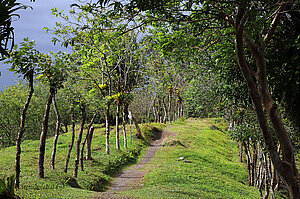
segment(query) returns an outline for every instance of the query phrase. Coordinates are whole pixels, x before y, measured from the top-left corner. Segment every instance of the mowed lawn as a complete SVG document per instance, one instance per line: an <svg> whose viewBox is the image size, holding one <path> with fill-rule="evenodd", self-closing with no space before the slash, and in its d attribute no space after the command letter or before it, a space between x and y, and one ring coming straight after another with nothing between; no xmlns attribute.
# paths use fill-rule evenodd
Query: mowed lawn
<svg viewBox="0 0 300 199"><path fill-rule="evenodd" d="M214 199L219 198L223 199L260 198L259 192L256 188L247 186L247 172L244 164L239 162L238 152L236 144L226 135L226 131L222 132L213 128L212 125L215 125L221 128L227 126L217 119L189 119L185 121L178 121L164 130L176 133L176 136L169 138L161 149L157 152L155 157L146 169L150 171L144 178L142 188L121 193L130 197L144 198L210 198Z"/></svg>

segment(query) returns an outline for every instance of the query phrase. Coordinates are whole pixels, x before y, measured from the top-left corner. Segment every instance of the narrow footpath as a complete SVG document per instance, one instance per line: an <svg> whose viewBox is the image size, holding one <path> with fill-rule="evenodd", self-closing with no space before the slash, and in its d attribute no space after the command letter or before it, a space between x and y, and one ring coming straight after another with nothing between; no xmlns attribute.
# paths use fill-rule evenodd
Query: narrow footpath
<svg viewBox="0 0 300 199"><path fill-rule="evenodd" d="M137 189L142 186L143 186L142 181L143 177L147 174L147 170L143 169L147 166L148 166L151 160L155 155L158 150L162 147L164 140L166 140L169 136L174 135L166 131L163 131L159 136L158 134L158 139L152 142L148 149L147 150L143 158L137 164L133 165L126 170L120 172L116 177L112 183L111 187L105 192L100 193L94 197L92 198L103 199L113 199L111 198L119 199L123 198L121 199L127 198L125 199L129 199L132 197L125 197L119 196L117 192L122 191L133 189Z"/></svg>

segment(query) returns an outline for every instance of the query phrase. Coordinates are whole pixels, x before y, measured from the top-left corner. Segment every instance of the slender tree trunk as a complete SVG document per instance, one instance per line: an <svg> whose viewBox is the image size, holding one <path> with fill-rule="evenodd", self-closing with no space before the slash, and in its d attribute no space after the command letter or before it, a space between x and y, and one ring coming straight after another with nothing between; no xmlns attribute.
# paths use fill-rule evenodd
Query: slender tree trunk
<svg viewBox="0 0 300 199"><path fill-rule="evenodd" d="M84 104L82 105L81 106L82 117L81 121L80 128L76 142L76 150L75 161L73 175L76 179L78 176L78 171L80 155L80 144L82 139L83 129L84 131L84 126L86 118L86 110L85 110L86 108Z"/></svg>
<svg viewBox="0 0 300 199"><path fill-rule="evenodd" d="M57 106L55 96L55 92L52 99L52 101L53 105L56 116L57 121L56 122L55 136L53 142L53 146L51 158L51 167L54 171L55 167L55 157L57 148L57 144L59 135L59 132L61 120L59 112Z"/></svg>
<svg viewBox="0 0 300 199"><path fill-rule="evenodd" d="M183 103L181 101L180 108L180 117L183 118L184 116Z"/></svg>
<svg viewBox="0 0 300 199"><path fill-rule="evenodd" d="M116 147L119 151L120 150L119 131L119 112L120 106L119 102L117 102L116 113Z"/></svg>
<svg viewBox="0 0 300 199"><path fill-rule="evenodd" d="M154 104L153 109L154 121L156 124L157 120L157 116L155 106Z"/></svg>
<svg viewBox="0 0 300 199"><path fill-rule="evenodd" d="M91 154L92 150L91 148L92 144L93 133L94 131L94 127L92 126L90 130L89 135L87 141L87 147L86 156L86 160L91 160L93 159Z"/></svg>
<svg viewBox="0 0 300 199"><path fill-rule="evenodd" d="M162 101L163 105L164 114L163 123L166 124L167 116L167 108L163 97L163 103Z"/></svg>
<svg viewBox="0 0 300 199"><path fill-rule="evenodd" d="M265 188L264 186L265 190L265 193L263 197L263 199L267 199L269 196L269 190L270 186L269 179L269 174L268 161L266 156L267 156L264 152L263 155L263 160L265 163Z"/></svg>
<svg viewBox="0 0 300 199"><path fill-rule="evenodd" d="M171 123L171 89L169 92L168 99L169 97L168 104L168 120L170 125Z"/></svg>
<svg viewBox="0 0 300 199"><path fill-rule="evenodd" d="M242 142L240 142L239 145L239 150L240 162L243 162L243 149Z"/></svg>
<svg viewBox="0 0 300 199"><path fill-rule="evenodd" d="M67 122L64 124L65 128L65 133L69 132L68 131L68 123Z"/></svg>
<svg viewBox="0 0 300 199"><path fill-rule="evenodd" d="M249 179L249 186L252 186L252 181L251 166L251 160L252 160L248 145L245 143L243 143L243 146L245 151L247 162L247 167Z"/></svg>
<svg viewBox="0 0 300 199"><path fill-rule="evenodd" d="M136 132L137 130L136 134L137 138L142 139L143 138L142 135L140 128L137 122L133 116L132 119L132 120L136 128Z"/></svg>
<svg viewBox="0 0 300 199"><path fill-rule="evenodd" d="M55 93L55 89L51 87L50 88L50 93L47 100L46 105L44 116L42 124L42 130L40 138L39 154L38 161L38 174L39 178L44 178L44 168L45 150L46 138L48 130L48 125L50 109L52 101L53 96Z"/></svg>
<svg viewBox="0 0 300 199"><path fill-rule="evenodd" d="M86 153L86 160L92 160L91 152L92 140L93 135L94 127L92 126L97 115L97 112L96 112L93 117L88 127L88 129L90 129L86 139L86 148L87 146Z"/></svg>
<svg viewBox="0 0 300 199"><path fill-rule="evenodd" d="M80 162L81 170L84 171L83 158L85 144L87 143L88 138L90 134L90 131L96 117L97 113L97 112L95 113L94 114L89 125L88 126L86 135L84 141L83 141L80 154L81 154L80 158Z"/></svg>
<svg viewBox="0 0 300 199"><path fill-rule="evenodd" d="M15 180L15 188L19 189L20 179L20 171L21 173L20 165L21 147L21 142L25 129L26 113L28 109L32 96L34 91L33 84L33 71L30 71L29 84L29 88L30 90L28 95L27 100L25 104L21 113L20 121L20 125L19 130L16 141L16 148L15 167L16 176Z"/></svg>
<svg viewBox="0 0 300 199"><path fill-rule="evenodd" d="M127 149L127 142L126 129L126 125L125 127L126 121L126 117L125 110L126 112L125 107L125 103L123 106L122 117L123 121L122 122L123 129L124 141L124 148Z"/></svg>
<svg viewBox="0 0 300 199"><path fill-rule="evenodd" d="M110 108L110 104L111 103L107 102L106 113L105 112L106 127L106 154L110 154L109 146L109 142L110 126L109 114Z"/></svg>
<svg viewBox="0 0 300 199"><path fill-rule="evenodd" d="M245 8L239 8L237 13L236 28L236 51L239 64L241 70L247 83L250 96L254 105L259 123L267 149L269 153L274 166L277 171L282 177L287 184L289 193L291 199L295 199L300 198L300 187L298 179L298 173L294 158L294 153L289 136L283 124L276 104L271 97L267 84L266 69L266 64L264 54L264 47L258 44L252 44L249 40L247 42L255 59L257 68L257 73L253 72L250 65L245 58L243 40L244 28L241 20L245 13ZM276 150L275 144L269 129L263 106L267 113L281 145L283 159L281 160ZM257 81L257 86L253 77L255 74Z"/></svg>
<svg viewBox="0 0 300 199"><path fill-rule="evenodd" d="M132 142L132 115L130 111L128 111L129 126L130 132L130 145Z"/></svg>
<svg viewBox="0 0 300 199"><path fill-rule="evenodd" d="M70 159L72 149L74 144L75 136L75 126L74 111L74 107L72 104L71 111L71 123L72 129L71 144L70 142L69 147L66 160L64 170L65 173L67 173L69 161Z"/></svg>

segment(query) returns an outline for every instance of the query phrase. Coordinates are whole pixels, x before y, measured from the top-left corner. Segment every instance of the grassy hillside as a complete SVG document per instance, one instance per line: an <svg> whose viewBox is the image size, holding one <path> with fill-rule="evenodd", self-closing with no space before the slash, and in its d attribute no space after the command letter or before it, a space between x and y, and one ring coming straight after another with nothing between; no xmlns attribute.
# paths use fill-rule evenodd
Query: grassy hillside
<svg viewBox="0 0 300 199"><path fill-rule="evenodd" d="M185 121L179 121L169 126L158 124L152 124L159 128L165 128L166 131L173 132L177 135L169 138L146 169L150 172L145 176L142 188L121 193L123 195L141 198L224 198L260 198L258 190L255 188L247 186L247 173L243 164L239 162L237 148L234 142L229 139L226 134L211 127L211 125L215 125L221 128L225 126L224 123L209 119L201 120L189 119ZM134 137L132 145L129 145L129 150L124 150L124 147L119 153L115 148L115 139L113 129L111 135L111 156L105 155L105 137L103 128L96 128L93 141L93 161L85 161L85 171L79 171L79 177L76 181L72 176L74 161L74 153L75 148L73 148L72 157L70 161L68 175L62 172L71 135L70 132L59 137L56 166L55 172L50 169L50 160L53 138L47 140L45 168L45 179L38 179L37 174L37 162L39 141L25 141L22 145L21 170L21 189L16 192L23 198L86 198L96 196L95 191L101 191L111 181L111 174L123 166L135 162L141 150L145 147L145 142L139 140ZM14 166L15 146L0 150L1 155L0 160L0 176L13 174L14 170ZM145 125L144 131L149 131L149 126ZM152 138L151 133L144 137Z"/></svg>
<svg viewBox="0 0 300 199"><path fill-rule="evenodd" d="M239 162L238 153L235 143L228 138L225 133L217 130L212 130L211 125L216 125L222 127L223 123L215 123L218 121L209 119L201 120L194 120L190 119L186 121L177 122L165 130L177 133L176 137L171 138L165 142L165 146L158 151L155 158L147 169L150 171L145 177L143 182L144 184L143 188L125 192L123 194L140 198L210 198L214 199L219 198L223 199L260 198L259 192L256 188L247 186L247 173L243 164ZM184 160L180 160L179 157L184 157Z"/></svg>
<svg viewBox="0 0 300 199"><path fill-rule="evenodd" d="M57 148L56 163L56 170L54 171L50 169L50 162L53 138L47 139L46 145L45 164L45 179L39 179L37 176L39 140L33 141L29 140L22 142L20 190L16 193L23 198L85 198L95 191L103 191L105 185L109 184L111 179L111 175L121 167L127 164L135 162L140 152L145 145L142 141L133 136L133 141L131 145L129 143L129 134L128 137L128 144L129 150L124 150L123 145L122 132L120 135L121 147L121 151L116 151L115 142L114 130L111 131L110 146L111 155L109 156L105 155L105 128L96 128L94 134L92 145L93 150L92 155L94 160L90 161L84 161L84 171L79 170L78 180L72 177L73 172L75 151L75 142L72 152L69 166L68 175L63 172L65 161L71 138L71 133L60 135ZM8 176L14 172L15 147L9 147L0 150L1 155L0 160L0 176Z"/></svg>

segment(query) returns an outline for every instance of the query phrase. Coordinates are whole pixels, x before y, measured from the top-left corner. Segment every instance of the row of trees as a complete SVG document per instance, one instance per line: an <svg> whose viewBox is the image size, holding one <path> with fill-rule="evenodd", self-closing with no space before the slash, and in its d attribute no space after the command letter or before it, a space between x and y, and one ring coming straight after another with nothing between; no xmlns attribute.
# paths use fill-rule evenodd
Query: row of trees
<svg viewBox="0 0 300 199"><path fill-rule="evenodd" d="M261 134L273 165L276 171L284 181L291 198L299 198L300 195L298 177L293 146L287 129L284 124L277 102L278 96L272 94L273 90L285 95L291 95L289 100L283 100L285 105L290 104L295 93L289 93L280 89L274 73L267 73L267 68L271 71L283 73L282 67L292 72L285 77L293 80L289 82L296 86L300 81L294 75L298 70L291 69L291 65L295 65L289 59L279 60L274 57L274 52L278 57L279 46L286 46L289 50L293 49L299 53L298 42L299 34L295 28L287 28L299 23L299 1L293 1L169 1L145 1L135 0L124 3L119 1L100 1L89 6L90 12L97 12L103 6L109 6L107 14L113 18L117 17L139 23L132 28L137 28L149 24L157 28L162 37L158 37L158 49L163 51L165 58L180 51L185 55L192 54L196 48L203 65L209 65L209 58L219 58L214 60L220 69L220 75L226 74L225 80L235 73L226 73L231 62L238 68L243 78L239 86L237 81L227 85L229 89L246 85L249 94L246 98L251 99L260 129ZM287 40L290 35L289 33L293 33L297 40L289 40L290 44L282 43L279 35L287 35ZM175 56L180 58L194 66L188 56ZM270 82L274 82L274 88L277 84L277 90L270 86ZM225 67L219 64L229 60L233 61L225 63ZM223 52L219 51L216 47L221 45ZM276 29L281 29L281 33L277 34ZM277 66L268 60L273 59ZM285 56L287 52L282 52L281 56ZM277 144L280 143L280 151ZM297 113L292 117L296 118ZM187 39L182 42L182 38ZM297 60L298 56L293 57ZM279 67L279 71L275 69Z"/></svg>
<svg viewBox="0 0 300 199"><path fill-rule="evenodd" d="M16 45L7 62L12 65L11 70L22 76L28 83L29 90L25 101L24 88L20 91L24 97L20 100L25 104L22 110L20 121L15 111L15 118L7 117L7 121L0 121L5 126L13 121L12 128L3 133L1 137L4 146L10 145L12 141L16 139L16 180L15 185L18 189L20 183L21 161L21 142L24 138L35 139L39 136L40 141L38 163L38 177L44 178L44 166L46 139L49 135L49 122L54 137L50 168L55 169L55 161L56 147L60 132L68 132L68 124L72 125L72 139L70 143L64 171L67 172L71 151L75 143L75 160L73 176L77 177L80 162L83 171L83 158L84 148L86 144L86 159L92 159L91 152L92 126L96 119L97 115L103 113L106 129L106 153L110 155L110 127L112 123L112 116L115 116L116 128L116 147L120 150L119 135L119 122L123 125L124 143L124 148L127 148L127 138L125 126L128 116L128 108L132 101L132 92L138 93L141 85L154 86L149 84L160 78L154 78L146 73L151 65L150 60L145 58L149 51L142 47L143 43L138 40L138 32L130 32L119 35L119 29L123 27L115 21L108 23L104 17L94 13L90 13L85 7L81 7L81 12L76 13L76 9L71 9L69 15L73 17L73 22L68 15L53 9L53 14L65 20L66 24L58 23L56 29L51 31L58 37L53 39L54 43L61 41L63 45L72 47L73 54L59 53L42 54L35 49L35 42L26 38L19 48ZM164 79L168 104L164 117L171 121L171 112L175 113L173 117L182 117L182 100L176 103L175 96L181 99L179 89L174 87ZM23 82L2 92L3 104L3 110L7 103L5 96L11 97L10 89L24 87ZM75 120L80 120L80 128L75 142ZM89 117L90 121L84 140L83 137L84 125ZM11 105L16 111L20 106L20 102ZM16 130L16 125L20 125L18 132L15 136L12 132ZM178 114L171 106L178 106ZM156 93L152 93L151 98L156 98ZM135 106L129 108L134 112ZM30 127L34 131L29 134ZM132 116L138 118L138 113ZM65 128L60 127L62 122ZM121 111L121 122L119 117ZM44 109L44 113L39 112ZM153 117L157 117L155 112ZM151 104L155 107L155 103ZM133 117L133 121L137 122Z"/></svg>
<svg viewBox="0 0 300 199"><path fill-rule="evenodd" d="M106 153L109 153L109 134L113 116L116 122L116 147L120 149L118 124L120 119L125 124L129 110L141 121L170 122L183 116L192 117L224 116L229 122L231 136L240 143L240 147L246 154L249 171L249 184L258 186L265 198L274 196L273 189L280 184L279 175L292 198L299 198L299 184L293 147L297 145L299 134L299 106L296 99L299 94L299 37L299 10L299 2L295 1L150 1L133 0L126 2L100 0L82 5L73 4L68 15L53 8L53 14L63 19L65 23L58 23L54 30L46 29L55 35L52 42L59 43L66 47L71 47L74 53L70 55L59 54L45 55L31 49L33 43L26 44L29 58L18 62L25 51L19 50L21 54L17 57L18 53L12 55L11 62L16 63L13 69L24 76L28 81L31 89L23 113L24 117L33 91L33 74L40 74L41 81L48 86L49 91L47 103L41 130L40 177L43 177L43 159L44 141L47 134L47 123L50 105L55 103L54 96L62 86L64 95L68 97L72 110L76 103L82 116L80 133L77 139L75 168L78 169L83 129L87 112L91 115L104 112L106 128ZM292 122L287 125L295 127L294 131L286 128L286 122L282 118L280 111ZM21 119L18 139L22 137L24 126ZM124 145L126 149L126 130L123 124L125 140ZM89 143L89 132L83 142ZM96 117L90 117L93 124ZM75 115L73 110L69 115ZM60 115L56 114L58 122ZM74 176L78 175L74 169Z"/></svg>

